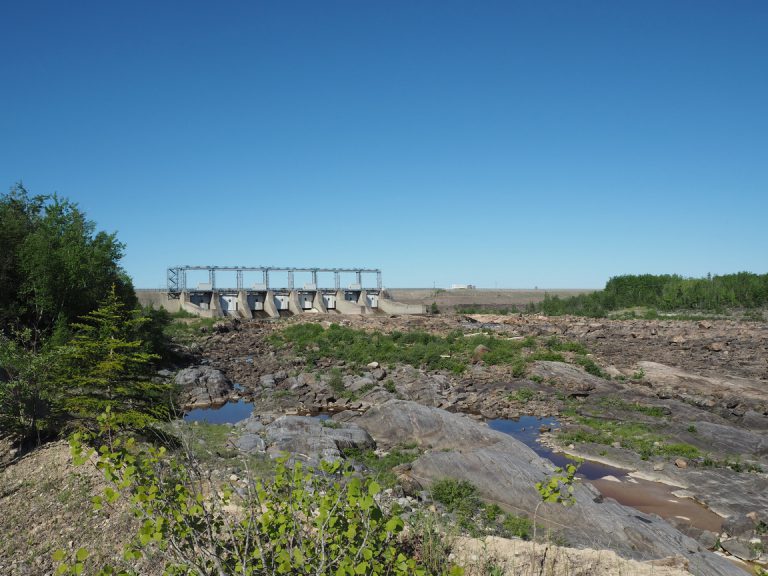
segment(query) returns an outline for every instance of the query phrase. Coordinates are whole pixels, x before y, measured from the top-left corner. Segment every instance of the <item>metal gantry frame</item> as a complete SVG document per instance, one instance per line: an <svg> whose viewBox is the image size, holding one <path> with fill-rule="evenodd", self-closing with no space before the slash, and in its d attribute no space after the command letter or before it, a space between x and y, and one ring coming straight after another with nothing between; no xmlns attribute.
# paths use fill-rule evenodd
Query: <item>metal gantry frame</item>
<svg viewBox="0 0 768 576"><path fill-rule="evenodd" d="M334 290L340 290L342 273L354 273L357 285L363 290L382 290L382 277L380 269L357 268L310 268L259 266L255 267L241 266L175 266L167 268L167 289L170 297L174 297L187 290L187 272L191 270L208 271L210 291L225 290L244 290L243 272L261 272L265 291L270 289L270 272L288 272L288 286L274 288L294 290L294 272L310 272L312 276L312 282L316 290L331 289L318 286L317 276L319 272L330 272L334 274ZM216 283L216 271L236 273L236 287L218 287ZM363 287L363 275L368 275L376 274L376 286Z"/></svg>

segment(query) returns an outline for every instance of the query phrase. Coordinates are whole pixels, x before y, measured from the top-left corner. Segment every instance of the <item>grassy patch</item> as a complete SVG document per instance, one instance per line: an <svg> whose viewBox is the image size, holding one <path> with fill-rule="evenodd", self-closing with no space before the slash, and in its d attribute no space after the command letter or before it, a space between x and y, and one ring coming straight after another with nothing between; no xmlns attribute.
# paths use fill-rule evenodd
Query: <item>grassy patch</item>
<svg viewBox="0 0 768 576"><path fill-rule="evenodd" d="M664 436L653 431L651 427L641 423L623 422L578 416L576 421L588 427L592 430L563 430L558 433L558 441L564 444L577 443L589 443L610 445L618 441L622 447L635 451L645 460L653 456L679 457L694 458L701 456L700 452L696 447L681 443L667 443Z"/></svg>
<svg viewBox="0 0 768 576"><path fill-rule="evenodd" d="M764 469L758 464L750 462L742 462L738 456L734 457L727 457L723 459L716 460L708 456L702 460L701 465L705 467L729 468L737 472L753 472L762 473Z"/></svg>
<svg viewBox="0 0 768 576"><path fill-rule="evenodd" d="M164 332L165 336L177 343L186 344L190 343L200 337L202 328L209 329L217 322L221 321L221 318L208 318L190 317L184 316L180 317L174 315L172 322L165 327Z"/></svg>
<svg viewBox="0 0 768 576"><path fill-rule="evenodd" d="M526 404L532 400L536 395L535 391L527 387L523 387L512 393L507 396L509 401L515 401L524 404Z"/></svg>
<svg viewBox="0 0 768 576"><path fill-rule="evenodd" d="M527 364L537 360L567 361L565 354L576 354L577 361L588 364L580 359L587 353L581 344L551 339L545 341L530 337L512 340L489 334L479 334L468 337L458 330L443 336L420 331L383 333L378 331L368 332L335 325L325 329L319 323L293 324L270 336L270 341L273 345L281 347L289 346L306 358L309 365L314 365L321 357L345 361L349 367L360 367L374 361L389 365L400 363L433 370L448 370L458 374L463 372L470 363L476 347L483 344L488 350L483 356L483 362L490 365L510 365L514 376L521 377L525 375ZM340 377L332 376L332 387L338 387L338 395L344 392Z"/></svg>
<svg viewBox="0 0 768 576"><path fill-rule="evenodd" d="M587 356L577 356L575 360L577 364L581 365L585 370L588 373L598 377L604 378L605 374L601 368L590 358Z"/></svg>
<svg viewBox="0 0 768 576"><path fill-rule="evenodd" d="M364 450L358 449L346 449L342 451L345 458L364 465L371 471L376 479L383 485L389 487L396 485L397 479L391 469L401 464L410 463L417 459L420 454L415 445L410 444L406 444L395 447L385 455L379 457L373 450L369 449Z"/></svg>
<svg viewBox="0 0 768 576"><path fill-rule="evenodd" d="M458 480L451 478L444 478L433 483L431 487L431 493L434 500L441 503L450 512L458 511L461 512L472 513L480 507L481 503L476 486L465 480Z"/></svg>
<svg viewBox="0 0 768 576"><path fill-rule="evenodd" d="M644 405L636 402L634 403L628 402L616 397L607 397L602 399L597 403L602 407L616 409L625 411L641 413L646 415L659 418L666 415L666 411L660 407Z"/></svg>
<svg viewBox="0 0 768 576"><path fill-rule="evenodd" d="M582 355L586 355L588 351L584 345L575 341L565 341L561 340L555 336L551 336L546 342L546 345L550 350L558 352L571 352Z"/></svg>
<svg viewBox="0 0 768 576"><path fill-rule="evenodd" d="M504 536L508 537L512 536L527 540L531 539L533 524L528 518L511 514L507 514L502 522L502 527L504 531Z"/></svg>

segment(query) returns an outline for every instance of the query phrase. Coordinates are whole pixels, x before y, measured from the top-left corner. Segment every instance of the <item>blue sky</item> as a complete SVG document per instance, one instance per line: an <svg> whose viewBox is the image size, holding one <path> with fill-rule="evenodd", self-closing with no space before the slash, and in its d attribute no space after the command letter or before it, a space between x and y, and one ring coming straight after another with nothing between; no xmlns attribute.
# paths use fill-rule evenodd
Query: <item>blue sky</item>
<svg viewBox="0 0 768 576"><path fill-rule="evenodd" d="M0 184L6 190L20 179L33 194L58 193L78 203L102 230L115 231L127 247L123 265L140 288L162 286L167 265L184 264L380 267L387 286L441 286L470 282L482 287L600 287L613 275L628 273L677 273L693 276L741 271L768 272L768 3L763 1L505 2L406 1L156 2L3 2L0 11Z"/></svg>

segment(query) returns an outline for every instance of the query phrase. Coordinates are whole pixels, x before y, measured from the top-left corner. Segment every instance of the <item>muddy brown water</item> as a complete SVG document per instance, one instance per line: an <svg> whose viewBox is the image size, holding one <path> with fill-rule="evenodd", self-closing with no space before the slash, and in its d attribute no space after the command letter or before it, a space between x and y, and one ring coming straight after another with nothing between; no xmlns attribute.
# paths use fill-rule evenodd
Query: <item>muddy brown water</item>
<svg viewBox="0 0 768 576"><path fill-rule="evenodd" d="M672 493L680 489L665 484L639 479L630 478L620 481L614 478L607 477L602 479L593 480L592 483L601 493L605 497L613 498L623 505L630 506L645 513L656 514L666 519L677 519L690 526L716 533L720 532L724 518L690 499L677 497Z"/></svg>

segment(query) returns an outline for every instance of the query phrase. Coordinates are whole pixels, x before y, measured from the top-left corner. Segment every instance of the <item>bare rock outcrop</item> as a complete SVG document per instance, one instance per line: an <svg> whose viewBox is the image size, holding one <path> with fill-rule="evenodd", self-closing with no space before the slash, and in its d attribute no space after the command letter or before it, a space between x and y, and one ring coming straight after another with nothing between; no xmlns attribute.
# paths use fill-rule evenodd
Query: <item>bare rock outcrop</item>
<svg viewBox="0 0 768 576"><path fill-rule="evenodd" d="M407 473L424 486L438 479L448 477L470 481L477 487L482 497L510 512L529 516L557 531L573 546L609 549L624 557L644 561L680 556L687 560L692 573L704 576L728 576L744 575L741 570L726 560L706 550L694 540L686 536L655 515L649 515L621 505L610 499L603 499L594 487L577 483L574 494L575 504L571 507L543 504L534 484L554 474L554 466L520 442L467 417L405 401L393 400L374 408L354 421L368 430L379 445L391 445L403 442L415 442L432 449L415 461Z"/></svg>
<svg viewBox="0 0 768 576"><path fill-rule="evenodd" d="M585 395L596 390L604 390L609 388L609 384L603 379L588 373L582 369L567 363L552 361L536 361L531 370L532 374L544 380L553 382L558 388L562 388L566 393L572 396Z"/></svg>
<svg viewBox="0 0 768 576"><path fill-rule="evenodd" d="M372 448L375 444L368 432L356 424L345 423L341 424L335 422L327 424L316 418L305 416L282 416L267 425L264 430L264 437L267 447L267 453L274 457L286 453L295 459L304 461L315 467L322 460L335 460L341 458L341 450L355 448L359 449Z"/></svg>
<svg viewBox="0 0 768 576"><path fill-rule="evenodd" d="M636 366L642 371L643 379L655 392L680 399L705 408L719 407L728 411L731 416L743 417L748 412L759 428L768 428L768 399L765 382L736 376L704 375L679 368L651 361L639 361Z"/></svg>

